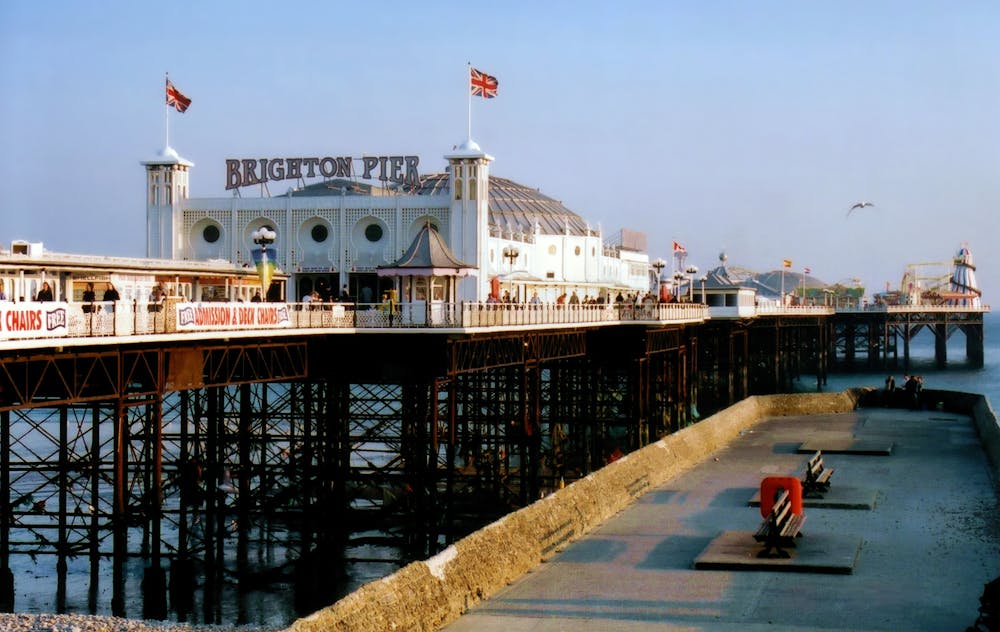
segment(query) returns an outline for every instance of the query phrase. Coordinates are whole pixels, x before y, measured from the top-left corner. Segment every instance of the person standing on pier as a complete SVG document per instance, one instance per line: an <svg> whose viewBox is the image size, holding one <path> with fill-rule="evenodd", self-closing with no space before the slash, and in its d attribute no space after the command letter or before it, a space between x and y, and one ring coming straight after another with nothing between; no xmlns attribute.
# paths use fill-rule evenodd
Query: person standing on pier
<svg viewBox="0 0 1000 632"><path fill-rule="evenodd" d="M918 398L919 384L916 376L910 375L906 381L904 387L907 407L911 409L918 409Z"/></svg>
<svg viewBox="0 0 1000 632"><path fill-rule="evenodd" d="M45 281L36 296L36 301L40 302L51 301L53 300L53 293L49 283Z"/></svg>
<svg viewBox="0 0 1000 632"><path fill-rule="evenodd" d="M82 295L83 307L83 313L89 313L93 312L93 304L96 300L96 295L93 283L87 283L86 288Z"/></svg>
<svg viewBox="0 0 1000 632"><path fill-rule="evenodd" d="M893 401L896 388L894 376L890 375L885 379L885 390L883 398L883 403L886 408L891 405Z"/></svg>
<svg viewBox="0 0 1000 632"><path fill-rule="evenodd" d="M115 307L114 303L120 300L120 295L112 283L108 283L105 291L103 295L102 300L109 303L108 307L108 311L113 312L115 311Z"/></svg>

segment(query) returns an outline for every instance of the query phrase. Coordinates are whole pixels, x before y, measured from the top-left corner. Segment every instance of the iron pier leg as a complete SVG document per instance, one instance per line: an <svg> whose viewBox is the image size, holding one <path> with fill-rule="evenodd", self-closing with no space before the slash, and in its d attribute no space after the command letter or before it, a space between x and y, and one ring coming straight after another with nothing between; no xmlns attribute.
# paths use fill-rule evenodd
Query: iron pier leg
<svg viewBox="0 0 1000 632"><path fill-rule="evenodd" d="M216 522L217 518L218 488L220 477L218 471L221 466L218 453L218 423L220 396L218 387L207 387L198 395L205 400L203 406L197 413L199 423L204 420L204 501L205 505L202 520L202 531L204 551L204 585L202 593L202 620L207 623L212 622L215 605L217 601L218 576L221 572L218 568L215 553Z"/></svg>
<svg viewBox="0 0 1000 632"><path fill-rule="evenodd" d="M12 571L9 567L11 513L10 482L10 412L4 409L0 414L0 474L0 612L13 612L14 606L14 580Z"/></svg>
<svg viewBox="0 0 1000 632"><path fill-rule="evenodd" d="M111 609L114 616L126 617L125 598L125 575L127 559L127 547L128 541L126 461L128 457L128 426L124 402L120 399L114 402L114 456L112 525L113 529L113 568Z"/></svg>
<svg viewBox="0 0 1000 632"><path fill-rule="evenodd" d="M252 416L251 385L247 383L239 386L238 452L238 468L236 473L238 484L237 511L238 520L237 535L237 574L239 583L245 588L246 577L248 570L248 532L250 524L250 505L252 501L250 492L251 464L251 435L253 431ZM266 418L267 410L261 410L262 421ZM262 467L266 465L266 457L261 459ZM259 387L266 389L266 384Z"/></svg>
<svg viewBox="0 0 1000 632"><path fill-rule="evenodd" d="M59 432L57 484L58 492L58 506L57 559L56 569L57 573L56 610L59 614L66 612L66 586L67 564L67 512L68 466L68 408L65 404L59 407Z"/></svg>
<svg viewBox="0 0 1000 632"><path fill-rule="evenodd" d="M982 368L984 365L984 340L983 323L965 325L962 328L966 341L966 356L968 361L973 368Z"/></svg>
<svg viewBox="0 0 1000 632"><path fill-rule="evenodd" d="M191 536L188 523L190 514L198 518L203 500L201 454L197 448L198 432L197 414L192 411L190 391L181 391L180 396L180 431L179 436L180 498L178 526L178 549L170 567L170 583L169 588L171 607L177 614L178 621L186 622L194 607L195 579L195 564L190 552ZM192 427L195 431L192 438L190 431ZM195 445L195 451L191 450L190 445Z"/></svg>
<svg viewBox="0 0 1000 632"><path fill-rule="evenodd" d="M94 404L90 409L91 425L89 486L90 484L90 522L89 545L90 579L88 594L88 606L90 614L96 614L98 607L98 603L100 568L100 516L103 510L100 501L100 492L101 478L100 474L101 456L100 425L101 417L100 404Z"/></svg>
<svg viewBox="0 0 1000 632"><path fill-rule="evenodd" d="M947 348L948 326L947 322L942 324L935 324L933 327L935 338L935 356L936 366L941 369L945 368L947 364Z"/></svg>
<svg viewBox="0 0 1000 632"><path fill-rule="evenodd" d="M904 356L903 370L908 373L910 368L910 341L912 333L911 330L911 326L907 318L907 322L903 326Z"/></svg>
<svg viewBox="0 0 1000 632"><path fill-rule="evenodd" d="M162 414L162 398L157 396L155 402L147 406L146 421L146 440L151 451L152 461L147 482L147 490L144 504L151 531L150 535L151 563L144 571L143 584L143 618L163 620L167 618L166 588L167 589L166 575L161 562L162 482L163 457Z"/></svg>

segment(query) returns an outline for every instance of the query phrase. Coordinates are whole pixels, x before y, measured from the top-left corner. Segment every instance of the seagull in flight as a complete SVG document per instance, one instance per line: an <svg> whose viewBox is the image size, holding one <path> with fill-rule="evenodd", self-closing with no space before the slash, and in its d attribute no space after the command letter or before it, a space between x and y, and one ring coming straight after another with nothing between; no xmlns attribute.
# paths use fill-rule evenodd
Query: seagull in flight
<svg viewBox="0 0 1000 632"><path fill-rule="evenodd" d="M859 202L851 206L847 214L848 218L852 211L856 209L863 208L870 206L874 206L874 204L870 202Z"/></svg>

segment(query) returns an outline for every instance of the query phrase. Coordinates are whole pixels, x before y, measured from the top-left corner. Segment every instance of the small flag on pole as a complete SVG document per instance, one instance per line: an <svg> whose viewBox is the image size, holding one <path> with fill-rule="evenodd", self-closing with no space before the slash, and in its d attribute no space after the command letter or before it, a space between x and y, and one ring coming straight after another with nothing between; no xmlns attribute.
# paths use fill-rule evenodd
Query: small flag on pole
<svg viewBox="0 0 1000 632"><path fill-rule="evenodd" d="M191 103L191 99L184 95L178 90L175 87L168 78L166 81L166 105L174 107L179 113L184 113Z"/></svg>
<svg viewBox="0 0 1000 632"><path fill-rule="evenodd" d="M809 267L805 267L803 271L805 275L806 274L807 275L811 273L811 269Z"/></svg>
<svg viewBox="0 0 1000 632"><path fill-rule="evenodd" d="M792 261L789 259L784 259L783 262L783 266L786 268L791 268L792 266Z"/></svg>
<svg viewBox="0 0 1000 632"><path fill-rule="evenodd" d="M496 98L498 91L498 80L494 77L481 72L470 66L470 87L472 96L480 96L486 98Z"/></svg>
<svg viewBox="0 0 1000 632"><path fill-rule="evenodd" d="M673 252L676 253L686 253L686 249L683 245L676 241L673 241Z"/></svg>

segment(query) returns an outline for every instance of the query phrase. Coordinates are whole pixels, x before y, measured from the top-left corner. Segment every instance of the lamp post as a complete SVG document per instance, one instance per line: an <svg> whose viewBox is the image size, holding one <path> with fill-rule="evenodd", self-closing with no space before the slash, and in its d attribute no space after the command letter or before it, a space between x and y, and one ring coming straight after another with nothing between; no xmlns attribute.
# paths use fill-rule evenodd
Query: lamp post
<svg viewBox="0 0 1000 632"><path fill-rule="evenodd" d="M667 263L663 258L658 258L652 262L651 265L656 272L656 284L657 300L662 300L661 292L662 278L662 270L666 267Z"/></svg>
<svg viewBox="0 0 1000 632"><path fill-rule="evenodd" d="M693 288L694 276L698 273L698 268L693 265L687 267L685 271L688 275L689 289L689 302L693 303Z"/></svg>
<svg viewBox="0 0 1000 632"><path fill-rule="evenodd" d="M513 294L514 292L512 275L513 271L513 266L519 255L519 249L515 246L508 246L503 249L502 254L509 262L510 274L510 286L511 300L513 300Z"/></svg>
<svg viewBox="0 0 1000 632"><path fill-rule="evenodd" d="M683 297L682 290L684 274L679 269L673 273L674 293L675 299L680 303Z"/></svg>
<svg viewBox="0 0 1000 632"><path fill-rule="evenodd" d="M261 255L259 273L262 288L262 292L266 296L270 283L270 271L268 266L267 251L267 246L276 240L276 232L267 226L262 226L251 234L252 241L261 248Z"/></svg>
<svg viewBox="0 0 1000 632"><path fill-rule="evenodd" d="M699 278L701 285L701 304L707 304L706 299L705 290L705 286L707 279L707 275L703 275Z"/></svg>

